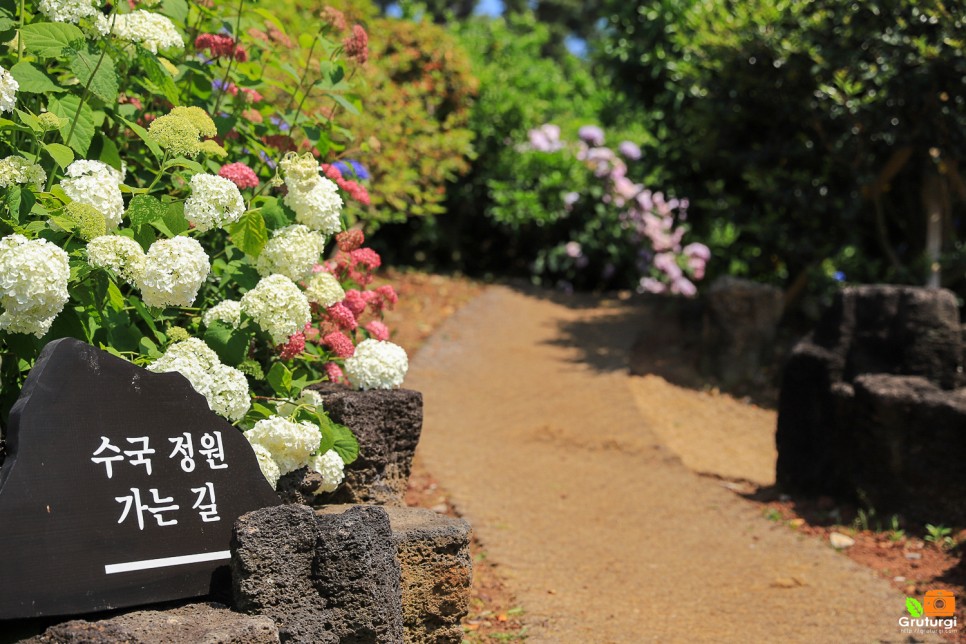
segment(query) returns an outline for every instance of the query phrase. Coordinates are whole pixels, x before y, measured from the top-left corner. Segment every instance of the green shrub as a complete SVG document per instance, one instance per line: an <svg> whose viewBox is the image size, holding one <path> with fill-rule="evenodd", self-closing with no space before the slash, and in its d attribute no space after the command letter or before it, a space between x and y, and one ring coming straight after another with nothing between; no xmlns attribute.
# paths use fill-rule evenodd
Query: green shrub
<svg viewBox="0 0 966 644"><path fill-rule="evenodd" d="M927 235L922 202L943 194L955 196L962 182L955 168L964 151L966 116L962 79L966 64L962 42L962 11L932 0L901 0L842 4L834 1L764 0L730 4L701 0L626 3L612 1L606 35L598 47L599 60L622 90L648 106L656 144L650 151L672 183L692 195L695 228L716 247L717 269L783 283L797 293L809 281L813 290L823 288L816 269L844 255L866 257L868 273L854 278L922 282L929 264L922 260ZM955 228L951 202L938 199L946 231ZM947 235L946 249L956 247Z"/></svg>
<svg viewBox="0 0 966 644"><path fill-rule="evenodd" d="M445 183L469 169L472 133L466 126L469 115L469 100L477 88L466 54L443 28L431 23L381 18L370 0L336 0L332 2L270 2L288 26L302 25L307 15L319 17L328 4L343 13L346 26L345 37L353 22L360 22L368 33L368 62L351 75L366 98L358 111L344 105L335 108L326 96L308 96L304 111L325 117L344 109L339 118L343 136L332 147L318 150L322 161L354 160L364 165L370 177L367 184L371 204L353 201L347 211L351 221L359 221L370 231L387 222L398 222L414 217L444 213Z"/></svg>

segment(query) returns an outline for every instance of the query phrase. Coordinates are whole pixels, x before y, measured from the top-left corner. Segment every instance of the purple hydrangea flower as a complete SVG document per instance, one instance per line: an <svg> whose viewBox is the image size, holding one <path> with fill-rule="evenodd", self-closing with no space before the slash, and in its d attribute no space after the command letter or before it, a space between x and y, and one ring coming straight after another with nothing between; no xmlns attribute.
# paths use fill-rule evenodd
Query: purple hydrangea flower
<svg viewBox="0 0 966 644"><path fill-rule="evenodd" d="M593 125L587 125L580 128L578 132L578 135L580 139L589 145L597 147L602 146L604 143L605 137L604 132L600 127Z"/></svg>
<svg viewBox="0 0 966 644"><path fill-rule="evenodd" d="M265 162L267 166L271 169L275 169L277 165L275 161L271 159L267 153L263 150L259 152L259 156L261 160Z"/></svg>
<svg viewBox="0 0 966 644"><path fill-rule="evenodd" d="M560 128L552 124L545 124L537 128L531 129L528 134L529 141L532 148L537 151L544 152L553 152L561 149L564 146L560 140Z"/></svg>
<svg viewBox="0 0 966 644"><path fill-rule="evenodd" d="M618 146L618 151L627 159L633 161L639 160L642 156L642 152L639 146L630 141L622 141Z"/></svg>
<svg viewBox="0 0 966 644"><path fill-rule="evenodd" d="M348 162L352 167L355 175L358 180L366 180L370 178L370 175L367 169L363 164L358 161L354 160L349 160Z"/></svg>
<svg viewBox="0 0 966 644"><path fill-rule="evenodd" d="M274 115L269 118L270 122L277 126L281 131L285 132L290 130L290 126L280 116Z"/></svg>

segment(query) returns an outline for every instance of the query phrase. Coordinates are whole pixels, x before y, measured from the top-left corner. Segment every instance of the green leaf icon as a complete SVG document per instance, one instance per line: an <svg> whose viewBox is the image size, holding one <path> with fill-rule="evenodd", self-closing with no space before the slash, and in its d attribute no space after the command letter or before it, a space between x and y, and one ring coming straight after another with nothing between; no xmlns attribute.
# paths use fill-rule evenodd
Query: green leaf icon
<svg viewBox="0 0 966 644"><path fill-rule="evenodd" d="M923 615L923 608L920 602L916 599L911 597L906 597L906 607L909 613L913 618L917 618Z"/></svg>

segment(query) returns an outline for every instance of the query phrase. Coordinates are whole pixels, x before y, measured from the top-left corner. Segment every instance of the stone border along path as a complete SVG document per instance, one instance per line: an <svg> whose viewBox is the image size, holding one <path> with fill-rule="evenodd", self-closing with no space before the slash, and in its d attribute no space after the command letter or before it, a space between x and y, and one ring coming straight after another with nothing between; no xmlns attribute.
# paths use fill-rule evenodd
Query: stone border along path
<svg viewBox="0 0 966 644"><path fill-rule="evenodd" d="M897 631L905 600L887 582L824 544L764 519L755 508L714 481L689 471L644 421L628 385L626 358L640 323L640 312L630 304L588 296L569 296L492 286L448 320L413 358L406 386L424 393L425 424L418 452L482 540L489 559L497 562L526 613L530 642L855 642L906 641ZM689 413L679 399L660 416Z"/></svg>

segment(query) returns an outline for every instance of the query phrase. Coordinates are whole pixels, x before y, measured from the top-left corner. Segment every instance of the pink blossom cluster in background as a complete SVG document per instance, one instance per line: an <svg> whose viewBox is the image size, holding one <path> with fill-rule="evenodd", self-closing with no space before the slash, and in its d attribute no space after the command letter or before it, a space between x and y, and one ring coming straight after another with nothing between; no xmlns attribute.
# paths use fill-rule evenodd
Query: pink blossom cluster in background
<svg viewBox="0 0 966 644"><path fill-rule="evenodd" d="M239 62L244 62L248 60L248 55L243 45L239 44L235 39L230 36L223 34L202 33L196 37L194 45L196 49L207 52L210 57L214 59L225 57L232 57Z"/></svg>
<svg viewBox="0 0 966 644"><path fill-rule="evenodd" d="M706 245L699 243L683 244L688 229L683 223L687 217L688 199L666 198L663 193L652 191L628 177L628 163L638 162L643 156L640 147L631 141L621 141L616 152L604 145L605 133L599 126L587 125L579 129L579 142L567 146L560 138L560 128L552 124L546 124L529 131L529 142L523 148L545 152L552 152L566 148L574 151L577 159L585 163L605 187L603 203L620 209L619 216L622 228L628 232L632 241L639 245L637 268L641 276L638 285L638 292L663 293L667 292L691 297L698 293L694 281L703 279L711 253ZM565 253L579 269L587 264L580 244L574 240L565 245ZM570 212L582 198L577 191L562 195L564 208Z"/></svg>
<svg viewBox="0 0 966 644"><path fill-rule="evenodd" d="M352 28L351 33L343 42L345 53L348 59L353 60L359 64L366 64L368 57L368 35L364 28L359 24L355 24Z"/></svg>

